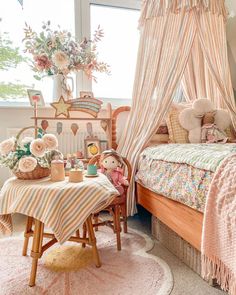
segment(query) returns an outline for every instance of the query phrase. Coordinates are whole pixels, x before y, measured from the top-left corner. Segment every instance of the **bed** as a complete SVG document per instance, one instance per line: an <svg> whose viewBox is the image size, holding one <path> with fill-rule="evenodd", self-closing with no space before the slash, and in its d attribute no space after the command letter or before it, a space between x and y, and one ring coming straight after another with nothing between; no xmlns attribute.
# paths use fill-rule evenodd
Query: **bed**
<svg viewBox="0 0 236 295"><path fill-rule="evenodd" d="M200 166L183 160L181 164L174 160L175 155L173 153L171 159L166 158L169 152L163 155L163 151L169 148L169 151L177 148L178 152L184 144L175 144L171 145L163 142L158 145L154 143L145 149L141 155L139 163L139 168L136 177L136 196L137 202L163 223L198 250L201 251L201 243L204 208L207 192L215 171L220 162L229 154L236 151L236 145L232 144L223 144L210 147L205 158L208 158L209 163L202 161ZM121 113L129 111L130 107L122 107L114 111L113 116L113 147L117 148L117 118ZM209 159L209 155L211 154L219 158L213 165ZM191 154L191 148L196 151L202 145L196 146L188 144L187 145ZM160 149L162 152L162 158L158 157ZM176 115L172 111L170 118ZM167 190L162 189L167 187ZM204 145L202 148L204 152Z"/></svg>
<svg viewBox="0 0 236 295"><path fill-rule="evenodd" d="M231 154L236 153L236 144L167 144L165 145L158 145L146 148L140 156L138 171L136 176L137 188L137 201L144 207L193 246L199 250L201 249L201 239L203 215L206 203L206 197L215 171L222 161Z"/></svg>

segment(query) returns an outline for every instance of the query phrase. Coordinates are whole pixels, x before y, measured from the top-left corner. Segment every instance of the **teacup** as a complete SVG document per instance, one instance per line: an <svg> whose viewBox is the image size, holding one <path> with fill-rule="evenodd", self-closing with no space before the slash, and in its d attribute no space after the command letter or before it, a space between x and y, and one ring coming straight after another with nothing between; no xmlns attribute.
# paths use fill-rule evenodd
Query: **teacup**
<svg viewBox="0 0 236 295"><path fill-rule="evenodd" d="M96 175L97 175L97 166L95 165L90 165L92 164L88 165L87 166L87 175L93 175L91 176Z"/></svg>

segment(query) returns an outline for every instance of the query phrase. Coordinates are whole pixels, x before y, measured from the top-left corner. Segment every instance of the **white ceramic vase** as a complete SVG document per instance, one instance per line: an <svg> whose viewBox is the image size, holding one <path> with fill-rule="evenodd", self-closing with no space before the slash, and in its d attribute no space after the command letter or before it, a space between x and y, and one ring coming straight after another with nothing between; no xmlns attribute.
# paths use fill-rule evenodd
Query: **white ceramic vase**
<svg viewBox="0 0 236 295"><path fill-rule="evenodd" d="M68 100L72 98L72 94L74 90L74 81L72 77L69 77L61 74L57 74L52 76L53 82L53 101L58 101L61 96L63 96L65 100ZM68 80L71 80L71 88L68 84Z"/></svg>

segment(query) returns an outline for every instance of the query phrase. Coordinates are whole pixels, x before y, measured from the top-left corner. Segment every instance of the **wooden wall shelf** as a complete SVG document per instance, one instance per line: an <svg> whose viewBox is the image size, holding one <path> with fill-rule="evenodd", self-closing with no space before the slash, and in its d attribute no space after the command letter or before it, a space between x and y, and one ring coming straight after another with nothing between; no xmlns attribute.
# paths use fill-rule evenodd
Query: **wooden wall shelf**
<svg viewBox="0 0 236 295"><path fill-rule="evenodd" d="M31 119L36 120L34 119L41 120L54 120L58 121L63 120L77 120L94 121L103 121L103 120L105 121L112 120L112 118L106 117L102 118L102 117L97 118L89 117L68 117L70 118L62 117L50 117L38 116L36 117L31 117Z"/></svg>
<svg viewBox="0 0 236 295"><path fill-rule="evenodd" d="M45 120L58 121L98 121L103 122L101 121L106 121L107 125L106 131L105 131L107 139L109 149L112 148L112 108L110 103L107 103L107 108L102 110L98 113L98 117L88 117L88 114L86 117L80 116L81 113L85 113L81 111L78 111L78 116L69 117L65 117L57 116L59 117L53 116L43 116L39 109L38 109L36 104L35 103L34 110L34 116L31 117L32 120L34 120L35 130L37 130L37 126L40 126L39 121ZM69 111L72 112L74 111Z"/></svg>

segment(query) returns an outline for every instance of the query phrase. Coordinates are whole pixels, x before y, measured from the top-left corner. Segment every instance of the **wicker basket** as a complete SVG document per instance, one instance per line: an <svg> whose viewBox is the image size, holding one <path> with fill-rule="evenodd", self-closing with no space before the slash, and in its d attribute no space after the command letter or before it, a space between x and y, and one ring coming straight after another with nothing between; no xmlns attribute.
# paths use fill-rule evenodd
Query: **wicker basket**
<svg viewBox="0 0 236 295"><path fill-rule="evenodd" d="M37 165L35 169L33 171L29 172L14 172L14 174L18 179L27 180L33 180L42 178L47 177L50 175L50 169L48 168L44 168L38 165Z"/></svg>
<svg viewBox="0 0 236 295"><path fill-rule="evenodd" d="M14 172L14 174L18 179L27 180L33 180L42 178L47 177L50 175L50 169L48 168L44 168L39 165L37 165L35 169L33 171L29 172L24 172L18 171L20 172ZM16 143L15 145L16 147L20 137L25 130L32 129L32 128L35 129L35 134L37 137L37 130L41 128L39 128L34 126L29 126L31 127L27 127L20 130L16 137Z"/></svg>

